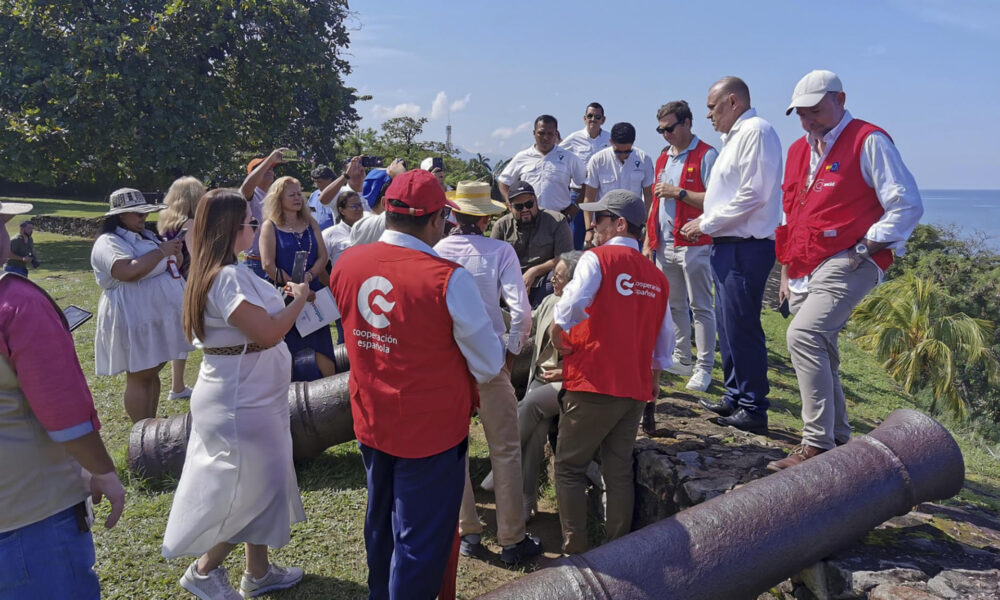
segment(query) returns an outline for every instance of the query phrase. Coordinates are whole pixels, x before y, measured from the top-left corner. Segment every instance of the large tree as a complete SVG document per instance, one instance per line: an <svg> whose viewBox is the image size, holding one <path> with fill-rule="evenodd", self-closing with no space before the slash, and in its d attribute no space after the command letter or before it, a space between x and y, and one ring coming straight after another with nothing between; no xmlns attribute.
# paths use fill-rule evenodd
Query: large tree
<svg viewBox="0 0 1000 600"><path fill-rule="evenodd" d="M0 178L51 185L78 184L103 191L120 185L161 188L179 175L190 174L224 184L237 180L247 159L283 145L299 150L321 162L333 160L338 139L357 122L354 90L343 85L343 78L351 69L341 54L349 42L344 20L348 14L347 0L108 0L51 2L8 0L0 2L0 164Z"/></svg>

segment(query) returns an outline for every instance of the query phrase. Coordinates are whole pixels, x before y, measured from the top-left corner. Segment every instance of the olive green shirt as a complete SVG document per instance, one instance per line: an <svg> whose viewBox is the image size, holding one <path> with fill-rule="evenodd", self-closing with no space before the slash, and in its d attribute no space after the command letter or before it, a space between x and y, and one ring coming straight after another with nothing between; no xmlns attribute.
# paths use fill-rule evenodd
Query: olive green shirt
<svg viewBox="0 0 1000 600"><path fill-rule="evenodd" d="M522 272L530 268L546 262L562 254L573 250L572 234L564 215L558 212L541 209L531 225L518 227L513 214L508 213L495 222L491 232L491 238L505 240L513 246L518 257Z"/></svg>

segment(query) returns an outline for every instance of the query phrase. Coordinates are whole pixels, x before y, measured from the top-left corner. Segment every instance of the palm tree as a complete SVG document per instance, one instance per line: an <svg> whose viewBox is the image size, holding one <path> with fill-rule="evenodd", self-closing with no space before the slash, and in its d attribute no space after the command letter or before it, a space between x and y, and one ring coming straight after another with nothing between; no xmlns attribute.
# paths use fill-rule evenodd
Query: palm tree
<svg viewBox="0 0 1000 600"><path fill-rule="evenodd" d="M956 376L960 366L982 366L991 385L1000 380L1000 364L988 345L993 326L991 321L973 318L963 313L943 314L943 308L948 296L932 281L907 273L878 288L857 306L852 316L853 327L859 346L873 352L890 374L909 393L928 387L932 395L931 412L935 411L939 400L943 401L946 407L958 416L966 417L966 405Z"/></svg>

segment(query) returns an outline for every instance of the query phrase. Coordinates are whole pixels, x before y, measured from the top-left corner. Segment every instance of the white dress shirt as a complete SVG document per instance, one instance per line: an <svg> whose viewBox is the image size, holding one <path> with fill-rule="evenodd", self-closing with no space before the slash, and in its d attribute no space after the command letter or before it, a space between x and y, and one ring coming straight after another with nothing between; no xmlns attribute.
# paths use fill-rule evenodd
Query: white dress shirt
<svg viewBox="0 0 1000 600"><path fill-rule="evenodd" d="M459 263L473 275L485 308L493 323L493 330L511 354L519 354L531 331L531 308L521 272L519 261L513 247L508 242L479 235L452 235L443 239L434 246L434 250L442 257ZM505 302L511 317L509 337L500 306L501 297Z"/></svg>
<svg viewBox="0 0 1000 600"><path fill-rule="evenodd" d="M386 229L385 222L385 212L376 215L371 213L364 216L351 227L350 236L350 242L352 246L357 245L362 245L378 241L383 233Z"/></svg>
<svg viewBox="0 0 1000 600"><path fill-rule="evenodd" d="M633 147L631 152L623 162L619 161L612 147L608 147L594 154L587 163L587 176L586 185L597 190L596 200L600 200L606 192L616 189L628 189L643 199L643 190L653 184L654 178L654 169L652 160L640 149Z"/></svg>
<svg viewBox="0 0 1000 600"><path fill-rule="evenodd" d="M540 208L558 211L566 209L571 203L569 187L571 180L581 182L585 180L585 166L579 158L567 149L557 146L544 155L533 146L517 153L505 167L497 179L505 185L511 186L518 181L524 181L530 184L534 189Z"/></svg>
<svg viewBox="0 0 1000 600"><path fill-rule="evenodd" d="M704 201L704 212L700 226L702 232L713 237L729 236L747 238L774 239L774 231L779 224L782 210L781 201L782 151L779 137L771 125L757 115L752 107L741 115L728 133L722 135L723 146L712 169Z"/></svg>
<svg viewBox="0 0 1000 600"><path fill-rule="evenodd" d="M610 146L610 133L600 128L597 137L591 138L586 128L585 128L572 133L561 141L559 145L573 153L586 165L590 158L598 151ZM587 182L574 180L573 183L577 188L583 185Z"/></svg>
<svg viewBox="0 0 1000 600"><path fill-rule="evenodd" d="M453 322L453 336L466 362L470 372L479 383L485 383L496 377L504 367L505 357L503 344L493 331L493 324L485 308L475 281L470 272L463 268L457 268L450 277L446 291L446 305ZM423 252L432 256L438 256L434 249L416 237L398 231L386 230L378 241Z"/></svg>
<svg viewBox="0 0 1000 600"><path fill-rule="evenodd" d="M351 226L342 220L334 225L323 230L322 235L325 246L326 246L331 267L335 264L341 253L346 249L351 246Z"/></svg>
<svg viewBox="0 0 1000 600"><path fill-rule="evenodd" d="M879 132L874 132L865 138L859 158L863 180L875 190L880 203L885 210L884 215L870 227L865 237L873 242L888 243L888 247L898 256L905 254L905 243L914 230L923 214L922 200L914 178L903 162L897 149L888 137ZM823 136L825 147L823 154L819 152L816 136L810 133L806 136L810 151L810 164L806 187L811 186L820 167L841 134L854 117L846 110L844 116L837 126ZM789 288L796 293L806 293L809 276L789 280Z"/></svg>
<svg viewBox="0 0 1000 600"><path fill-rule="evenodd" d="M602 275L599 260L594 252L584 252L575 268L573 278L566 286L561 297L554 310L554 321L566 332L590 316L585 311L593 302L602 282ZM664 316L657 337L652 358L651 369L664 370L672 365L672 358L675 341L674 328L668 301ZM625 246L639 252L639 245L635 239L620 235L604 243L608 245Z"/></svg>

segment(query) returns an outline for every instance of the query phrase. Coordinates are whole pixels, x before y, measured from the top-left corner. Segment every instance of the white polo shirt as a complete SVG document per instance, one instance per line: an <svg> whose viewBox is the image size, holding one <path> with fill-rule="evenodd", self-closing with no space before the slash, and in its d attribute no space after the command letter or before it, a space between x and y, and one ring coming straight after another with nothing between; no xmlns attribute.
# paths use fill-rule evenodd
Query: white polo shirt
<svg viewBox="0 0 1000 600"><path fill-rule="evenodd" d="M517 181L524 181L533 186L540 208L561 211L571 204L569 186L571 180L580 182L585 181L586 173L584 164L575 154L564 148L557 146L544 155L533 146L517 153L506 166L498 177L498 181L510 187Z"/></svg>
<svg viewBox="0 0 1000 600"><path fill-rule="evenodd" d="M601 129L596 138L591 138L586 128L572 133L561 142L560 146L569 150L573 153L586 165L590 158L597 152L610 146L610 132ZM574 180L574 185L578 187L586 183L585 181L580 181Z"/></svg>
<svg viewBox="0 0 1000 600"><path fill-rule="evenodd" d="M642 150L634 147L624 162L619 161L611 146L599 151L592 156L587 165L587 174L586 185L593 188L597 189L597 201L608 191L616 189L626 189L635 193L642 199L643 189L651 186L654 180L654 170L652 161Z"/></svg>

